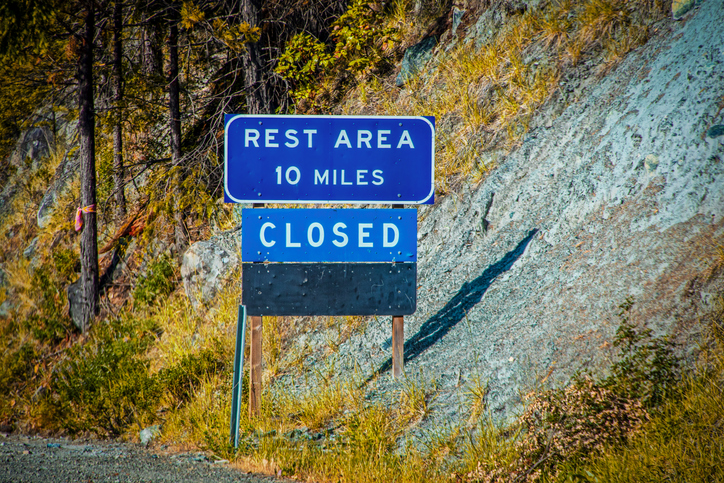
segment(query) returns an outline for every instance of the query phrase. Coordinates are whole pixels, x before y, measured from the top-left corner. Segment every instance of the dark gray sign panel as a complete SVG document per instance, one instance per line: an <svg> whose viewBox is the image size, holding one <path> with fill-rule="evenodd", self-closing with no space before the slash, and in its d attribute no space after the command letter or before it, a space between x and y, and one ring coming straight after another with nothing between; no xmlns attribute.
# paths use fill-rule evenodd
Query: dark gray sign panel
<svg viewBox="0 0 724 483"><path fill-rule="evenodd" d="M322 315L331 316L354 315L389 315L396 316L413 314L416 309L416 263L242 263L242 302L246 307L249 315L284 316L301 316Z"/></svg>

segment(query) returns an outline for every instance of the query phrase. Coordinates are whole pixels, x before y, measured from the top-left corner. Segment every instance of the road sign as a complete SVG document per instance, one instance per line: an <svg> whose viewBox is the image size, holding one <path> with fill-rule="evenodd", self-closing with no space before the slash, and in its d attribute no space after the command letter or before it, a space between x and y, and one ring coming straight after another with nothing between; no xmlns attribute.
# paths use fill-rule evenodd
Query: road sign
<svg viewBox="0 0 724 483"><path fill-rule="evenodd" d="M288 316L293 315L307 316L318 315L336 316L341 315L409 315L416 311L416 263L242 263L242 302L250 315Z"/></svg>
<svg viewBox="0 0 724 483"><path fill-rule="evenodd" d="M242 261L249 262L412 262L417 261L417 211L413 209L262 209L242 209Z"/></svg>
<svg viewBox="0 0 724 483"><path fill-rule="evenodd" d="M432 204L434 199L434 121L429 118L408 116L392 117L237 115L225 115L225 201L241 203L313 203Z"/></svg>

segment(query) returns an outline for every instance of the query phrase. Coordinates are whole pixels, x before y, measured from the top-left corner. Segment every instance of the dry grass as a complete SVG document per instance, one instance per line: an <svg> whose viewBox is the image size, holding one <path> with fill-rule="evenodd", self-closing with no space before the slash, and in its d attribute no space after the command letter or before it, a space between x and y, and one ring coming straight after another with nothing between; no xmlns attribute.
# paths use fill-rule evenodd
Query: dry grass
<svg viewBox="0 0 724 483"><path fill-rule="evenodd" d="M416 376L406 377L402 380L398 398L397 411L399 423L405 426L414 425L425 419L431 411L431 404L435 397L438 389L436 381L432 380L427 380L421 373Z"/></svg>
<svg viewBox="0 0 724 483"><path fill-rule="evenodd" d="M514 149L529 129L529 122L533 115L558 88L559 79L586 58L596 61L598 75L604 75L614 68L630 51L646 42L648 25L666 15L663 2L612 0L586 0L582 2L560 0L546 4L540 9L514 15L489 43L479 46L473 41L460 41L453 46L445 45L438 47L434 61L400 91L387 79L372 77L360 81L346 97L340 108L344 114L434 115L437 123L436 162L436 189L440 195L455 190L464 180L479 182L493 166L482 166L478 161L487 151ZM400 13L398 8L394 21L404 23Z"/></svg>

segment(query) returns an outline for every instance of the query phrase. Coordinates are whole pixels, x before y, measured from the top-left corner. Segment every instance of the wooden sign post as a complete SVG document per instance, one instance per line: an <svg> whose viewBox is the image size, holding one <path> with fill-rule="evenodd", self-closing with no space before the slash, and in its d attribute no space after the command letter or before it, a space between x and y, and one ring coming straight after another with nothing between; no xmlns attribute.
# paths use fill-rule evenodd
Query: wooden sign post
<svg viewBox="0 0 724 483"><path fill-rule="evenodd" d="M402 377L404 370L404 316L392 316L392 368L393 376L396 380Z"/></svg>
<svg viewBox="0 0 724 483"><path fill-rule="evenodd" d="M251 328L250 333L250 366L249 389L249 416L251 417L259 414L261 407L262 377L261 378L262 366L262 349L263 327L263 320L262 316L250 316L249 319Z"/></svg>

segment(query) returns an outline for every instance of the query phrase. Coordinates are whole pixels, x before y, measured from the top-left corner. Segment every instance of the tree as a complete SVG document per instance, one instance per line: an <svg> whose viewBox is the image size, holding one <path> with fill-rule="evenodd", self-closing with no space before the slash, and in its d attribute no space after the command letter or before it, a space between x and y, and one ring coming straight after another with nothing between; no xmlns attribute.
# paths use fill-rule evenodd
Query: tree
<svg viewBox="0 0 724 483"><path fill-rule="evenodd" d="M81 330L86 333L97 311L99 294L98 287L98 261L96 201L95 136L95 119L93 69L95 29L95 0L85 0L84 5L84 23L83 30L77 34L81 43L77 67L79 119L78 126L81 187L79 209L83 218L80 247L81 274L80 278L82 298L79 317Z"/></svg>
<svg viewBox="0 0 724 483"><path fill-rule="evenodd" d="M113 129L114 173L114 185L116 209L116 217L119 221L126 217L125 183L124 182L125 174L123 156L123 45L122 37L123 33L123 2L118 0L114 4L113 23L113 91L115 116Z"/></svg>
<svg viewBox="0 0 724 483"><path fill-rule="evenodd" d="M274 72L278 59L287 42L299 32L305 32L323 41L327 40L332 22L344 12L347 2L343 0L328 0L313 2L307 2L296 0L281 0L273 2L263 2L259 0L241 0L240 8L242 20L251 26L260 28L260 35L257 41L248 44L243 59L243 69L245 81L246 101L246 111L251 114L273 114L279 111L286 111L289 101L288 87L284 80Z"/></svg>
<svg viewBox="0 0 724 483"><path fill-rule="evenodd" d="M94 81L93 76L94 45L96 30L96 2L92 0L80 0L72 2L62 2L58 0L5 0L0 7L0 52L4 61L19 56L41 55L52 36L71 36L73 40L70 45L77 47L74 53L77 102L79 111L78 131L81 186L79 214L83 222L80 244L81 275L80 280L80 310L73 314L75 323L85 332L89 327L98 309L98 262L96 204L95 137Z"/></svg>
<svg viewBox="0 0 724 483"><path fill-rule="evenodd" d="M179 79L178 40L179 36L178 27L178 16L172 8L169 20L169 29L168 44L169 56L168 79L168 96L171 163L176 170L175 181L174 215L175 223L175 239L177 254L180 260L188 243L188 236L186 232L184 211L182 201L183 196L182 189L183 178L181 174L183 171L180 166L182 160L181 141L180 87Z"/></svg>

